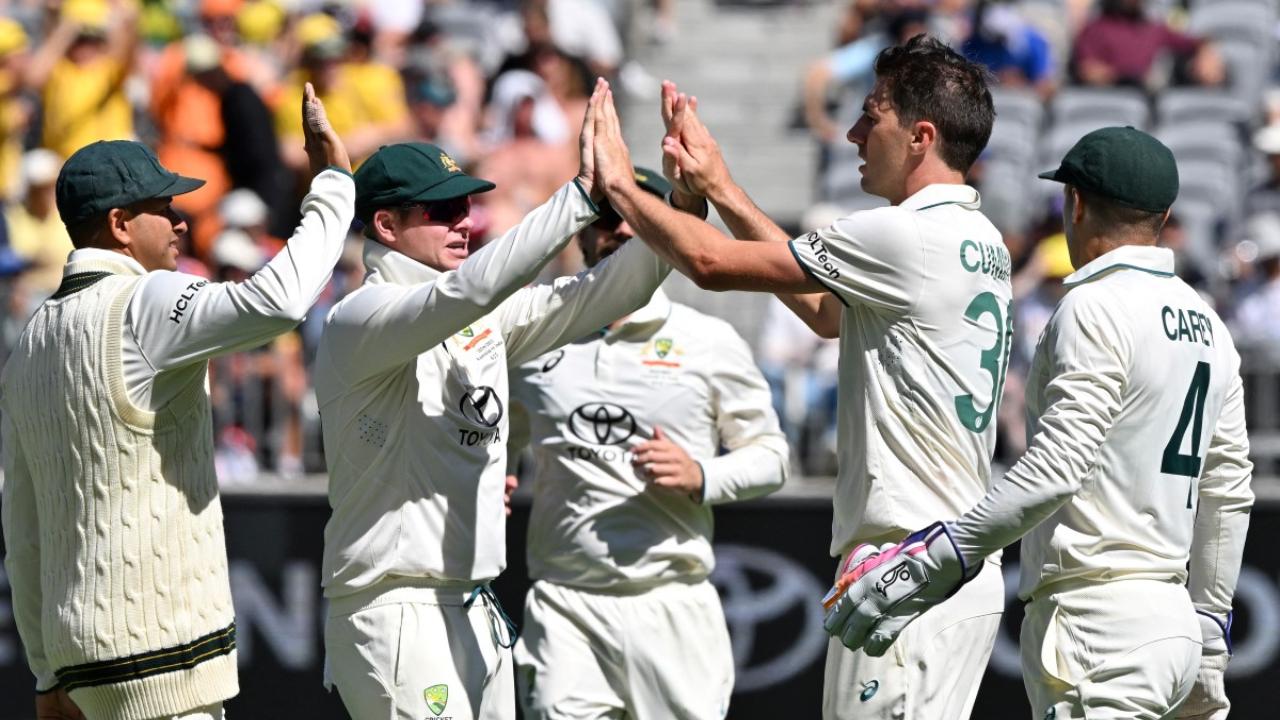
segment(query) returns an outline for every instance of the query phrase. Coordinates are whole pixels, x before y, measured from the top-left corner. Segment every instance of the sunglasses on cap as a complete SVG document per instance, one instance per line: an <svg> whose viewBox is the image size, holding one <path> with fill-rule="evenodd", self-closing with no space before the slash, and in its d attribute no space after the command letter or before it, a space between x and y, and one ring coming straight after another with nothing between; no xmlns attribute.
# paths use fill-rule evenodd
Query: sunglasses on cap
<svg viewBox="0 0 1280 720"><path fill-rule="evenodd" d="M435 201L411 203L404 206L406 209L421 208L423 221L452 225L462 221L470 214L471 206L470 197L465 195L455 198Z"/></svg>

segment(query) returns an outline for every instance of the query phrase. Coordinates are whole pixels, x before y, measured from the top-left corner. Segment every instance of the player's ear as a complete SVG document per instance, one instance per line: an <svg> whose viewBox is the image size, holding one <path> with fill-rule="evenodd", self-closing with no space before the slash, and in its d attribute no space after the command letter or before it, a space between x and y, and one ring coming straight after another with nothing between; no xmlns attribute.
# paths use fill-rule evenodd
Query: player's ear
<svg viewBox="0 0 1280 720"><path fill-rule="evenodd" d="M1083 196L1075 186L1069 186L1067 191L1071 197L1071 212L1073 224L1078 225L1082 222L1085 212L1085 205Z"/></svg>
<svg viewBox="0 0 1280 720"><path fill-rule="evenodd" d="M911 153L919 155L923 155L938 142L938 134L937 127L931 122L924 120L915 122L912 129L911 148Z"/></svg>
<svg viewBox="0 0 1280 720"><path fill-rule="evenodd" d="M122 208L113 208L108 211L105 224L105 228L107 233L114 242L120 246L127 247L131 244L131 239L128 233L127 222L130 216L129 212Z"/></svg>
<svg viewBox="0 0 1280 720"><path fill-rule="evenodd" d="M386 244L390 244L395 242L395 234L399 218L396 212L390 209L384 209L376 210L371 220L372 229L375 239Z"/></svg>

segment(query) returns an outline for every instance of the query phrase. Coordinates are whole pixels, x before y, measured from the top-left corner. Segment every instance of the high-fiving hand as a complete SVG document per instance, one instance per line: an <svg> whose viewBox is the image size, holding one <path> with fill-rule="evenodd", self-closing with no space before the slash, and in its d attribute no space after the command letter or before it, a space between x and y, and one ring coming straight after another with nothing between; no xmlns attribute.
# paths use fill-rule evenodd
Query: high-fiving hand
<svg viewBox="0 0 1280 720"><path fill-rule="evenodd" d="M323 103L316 95L312 83L305 83L301 110L304 141L304 146L313 176L331 164L350 172L352 168L348 153L343 142L329 122Z"/></svg>
<svg viewBox="0 0 1280 720"><path fill-rule="evenodd" d="M700 197L710 197L733 182L717 142L697 115L697 99L678 92L675 84L664 80L662 91L662 116L667 132L663 139L663 172L677 190Z"/></svg>
<svg viewBox="0 0 1280 720"><path fill-rule="evenodd" d="M593 139L595 172L607 195L622 192L635 185L634 172L628 149L623 139L621 126L611 91L606 83L602 84L604 92L600 92L602 80L597 83L597 91L589 102L589 115L594 104L594 135Z"/></svg>

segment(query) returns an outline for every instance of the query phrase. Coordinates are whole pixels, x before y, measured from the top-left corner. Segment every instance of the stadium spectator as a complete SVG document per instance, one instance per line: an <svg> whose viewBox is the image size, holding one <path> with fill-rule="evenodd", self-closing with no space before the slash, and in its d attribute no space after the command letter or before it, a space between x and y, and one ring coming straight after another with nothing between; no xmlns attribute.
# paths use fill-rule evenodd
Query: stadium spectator
<svg viewBox="0 0 1280 720"><path fill-rule="evenodd" d="M22 157L21 176L22 194L19 201L11 204L5 214L10 248L30 265L25 280L32 292L30 310L56 290L61 281L63 268L73 248L69 235L57 212L55 197L55 182L63 161L53 151L46 149L33 149Z"/></svg>
<svg viewBox="0 0 1280 720"><path fill-rule="evenodd" d="M0 17L0 197L7 198L15 191L23 149L23 141L33 109L27 98L23 96L22 74L27 58L29 40L25 31L19 23L9 18Z"/></svg>
<svg viewBox="0 0 1280 720"><path fill-rule="evenodd" d="M301 68L286 86L276 107L276 126L286 164L297 170L305 168L307 160L301 150L301 125L293 110L301 99L304 82L311 82L327 110L335 130L344 138L355 165L381 146L409 136L411 129L402 81L394 72L367 72L344 62L347 46L340 23L329 15L315 13L301 19L295 29L301 52Z"/></svg>
<svg viewBox="0 0 1280 720"><path fill-rule="evenodd" d="M1145 13L1145 0L1101 0L1099 15L1085 25L1076 40L1072 68L1075 79L1083 84L1102 86L1128 85L1144 87L1157 87L1170 84L1154 76L1158 59L1167 54L1172 54L1176 62L1171 78L1174 84L1221 85L1226 81L1226 66L1221 56L1210 42L1172 30L1165 21L1149 19Z"/></svg>
<svg viewBox="0 0 1280 720"><path fill-rule="evenodd" d="M137 5L127 0L67 0L62 6L56 25L30 59L24 78L25 86L41 94L43 114L42 145L55 151L62 157L68 157L78 149L97 140L130 139L134 136L133 111L125 92L125 82L134 65L138 37L136 29Z"/></svg>
<svg viewBox="0 0 1280 720"><path fill-rule="evenodd" d="M1265 126L1256 132L1253 138L1253 148L1266 157L1267 175L1263 180L1250 189L1246 195L1243 209L1245 218L1268 213L1280 216L1280 121Z"/></svg>
<svg viewBox="0 0 1280 720"><path fill-rule="evenodd" d="M1049 98L1057 87L1051 47L1045 37L1022 17L1013 6L988 0L980 0L974 12L972 31L962 45L962 53L968 58L985 66L1007 87L1032 87L1043 98Z"/></svg>
<svg viewBox="0 0 1280 720"><path fill-rule="evenodd" d="M197 78L237 64L234 55L224 55L223 48L208 34L195 34L169 46L159 60L152 83L150 112L158 134L156 151L161 163L179 173L206 179L206 184L194 192L175 198L174 206L191 218L191 234L197 256L206 257L216 229L213 217L218 200L231 188L231 181L220 150L228 137L222 118L221 98L218 93Z"/></svg>
<svg viewBox="0 0 1280 720"><path fill-rule="evenodd" d="M414 122L416 139L440 145L462 166L470 166L479 154L479 130L483 113L486 80L484 72L477 60L459 47L432 21L422 23L409 37L405 70L407 93Z"/></svg>
<svg viewBox="0 0 1280 720"><path fill-rule="evenodd" d="M1252 241L1256 248L1256 263L1259 273L1259 283L1242 297L1235 316L1233 333L1243 343L1280 343L1280 216L1267 214L1255 216L1246 225L1245 238Z"/></svg>
<svg viewBox="0 0 1280 720"><path fill-rule="evenodd" d="M495 183L498 188L482 196L481 202L492 214L491 231L501 233L514 226L530 211L541 204L565 182L573 177L577 164L576 154L569 140L569 122L539 76L525 70L510 70L497 79L488 113L488 139L492 150L477 164L477 173Z"/></svg>

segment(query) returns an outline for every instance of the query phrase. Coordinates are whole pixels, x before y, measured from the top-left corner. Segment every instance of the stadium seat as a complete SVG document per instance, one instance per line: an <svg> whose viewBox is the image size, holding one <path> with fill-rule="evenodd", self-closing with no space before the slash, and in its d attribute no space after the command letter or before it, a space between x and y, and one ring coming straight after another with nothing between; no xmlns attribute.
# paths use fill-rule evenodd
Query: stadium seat
<svg viewBox="0 0 1280 720"><path fill-rule="evenodd" d="M1223 90L1196 88L1169 88L1158 95L1156 102L1156 120L1159 125L1165 126L1190 122L1218 122L1247 123L1252 120L1257 109L1243 99Z"/></svg>
<svg viewBox="0 0 1280 720"><path fill-rule="evenodd" d="M1153 134L1171 149L1180 162L1189 161L1195 162L1204 161L1224 164L1238 171L1243 166L1244 149L1237 127L1225 122L1213 122L1201 121L1160 126Z"/></svg>
<svg viewBox="0 0 1280 720"><path fill-rule="evenodd" d="M1233 0L1199 5L1192 10L1188 24L1188 30L1191 34L1209 37L1226 44L1246 43L1260 47L1266 47L1271 43L1276 19L1275 7L1270 3L1245 0Z"/></svg>
<svg viewBox="0 0 1280 720"><path fill-rule="evenodd" d="M1091 123L1098 127L1113 125L1128 125L1141 129L1148 125L1149 109L1147 99L1140 90L1125 88L1111 88L1103 89L1071 87L1062 89L1054 101L1052 107L1052 117L1055 125L1083 123Z"/></svg>

